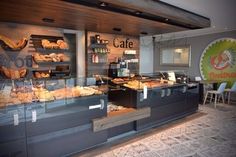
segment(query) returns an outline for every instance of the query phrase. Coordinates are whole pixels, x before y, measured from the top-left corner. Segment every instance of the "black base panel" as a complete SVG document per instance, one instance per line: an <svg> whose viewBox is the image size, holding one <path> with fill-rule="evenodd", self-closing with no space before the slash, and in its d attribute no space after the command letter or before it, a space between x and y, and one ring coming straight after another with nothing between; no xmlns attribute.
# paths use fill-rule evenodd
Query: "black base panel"
<svg viewBox="0 0 236 157"><path fill-rule="evenodd" d="M148 121L146 124L145 121L145 120L141 122L139 121L136 122L136 130L139 131L145 130L151 128L160 126L173 121L178 119L183 118L196 112L197 112L198 108L192 108L191 110L183 112L184 113L180 113L172 116L166 117L162 119L152 121Z"/></svg>
<svg viewBox="0 0 236 157"><path fill-rule="evenodd" d="M0 157L25 157L27 156L26 147L26 142L25 137L24 139L3 143L0 144Z"/></svg>
<svg viewBox="0 0 236 157"><path fill-rule="evenodd" d="M135 123L133 122L131 123L130 123L119 126L108 129L108 138L110 138L114 137L118 135L122 135L121 134L129 132L135 130Z"/></svg>
<svg viewBox="0 0 236 157"><path fill-rule="evenodd" d="M148 127L154 123L154 124L165 121L170 121L168 120L173 119L178 116L184 114L189 111L196 110L198 105L190 104L188 104L184 101L180 102L178 102L164 105L156 107L152 107L151 110L151 117L140 120L139 119L136 123L136 128L138 131L141 127L142 130L145 126L149 126Z"/></svg>
<svg viewBox="0 0 236 157"><path fill-rule="evenodd" d="M20 138L25 138L25 124L23 123L19 123L19 125L18 126L14 126L13 124L8 125L0 126L0 143L9 141L13 140L22 139ZM1 150L1 146L0 148Z"/></svg>
<svg viewBox="0 0 236 157"><path fill-rule="evenodd" d="M89 97L88 99L79 99L75 102L76 104L70 107L62 107L58 109L50 109L47 113L47 111L44 113L38 114L38 118L36 122L32 123L30 120L32 119L31 110L30 110L26 112L27 118L28 119L26 123L27 135L29 137L48 133L56 131L74 127L86 124L91 123L92 119L99 118L107 115L107 109L106 111L107 103L107 96L95 97L97 96L93 97ZM100 98L104 100L105 104L103 109L95 109L89 110L89 106L92 105L100 104ZM41 112L39 111L37 110L37 112Z"/></svg>
<svg viewBox="0 0 236 157"><path fill-rule="evenodd" d="M65 133L65 135L52 137L52 134L44 135L43 139L41 136L28 139L28 156L41 157L61 156L65 156L74 153L90 148L96 145L101 144L107 141L107 131L102 131L94 133L92 130L91 125L89 129L77 131L73 132L74 128L69 129L70 133L72 129L72 133L68 134Z"/></svg>

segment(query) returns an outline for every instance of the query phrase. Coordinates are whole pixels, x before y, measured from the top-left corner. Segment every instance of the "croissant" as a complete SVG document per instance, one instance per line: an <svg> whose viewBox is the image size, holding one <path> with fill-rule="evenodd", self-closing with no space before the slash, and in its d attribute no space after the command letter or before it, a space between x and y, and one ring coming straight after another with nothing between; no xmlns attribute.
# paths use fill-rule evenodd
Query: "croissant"
<svg viewBox="0 0 236 157"><path fill-rule="evenodd" d="M2 48L6 50L10 50L15 51L23 49L27 44L28 40L25 38L24 38L20 40L18 40L20 41L16 43L14 42L10 39L2 35L0 35L0 40L3 42L2 47Z"/></svg>

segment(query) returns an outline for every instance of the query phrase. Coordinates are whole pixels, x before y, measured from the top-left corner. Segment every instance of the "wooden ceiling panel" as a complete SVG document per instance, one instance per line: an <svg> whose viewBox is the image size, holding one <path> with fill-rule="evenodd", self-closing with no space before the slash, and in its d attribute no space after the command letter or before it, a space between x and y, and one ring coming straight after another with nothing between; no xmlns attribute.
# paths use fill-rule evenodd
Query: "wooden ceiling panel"
<svg viewBox="0 0 236 157"><path fill-rule="evenodd" d="M187 29L163 23L145 19L140 18L129 15L121 14L109 11L102 10L85 6L75 4L57 0L39 0L41 1L23 0L18 1L12 0L0 0L0 21L11 22L40 25L56 27L71 29L76 29L81 30L85 29L91 31L109 33L114 33L130 35L136 36L140 35L140 32L146 32L150 35L178 31L186 30ZM56 21L53 23L47 23L42 21L43 18L51 18ZM123 30L120 32L114 32L112 28L120 28Z"/></svg>

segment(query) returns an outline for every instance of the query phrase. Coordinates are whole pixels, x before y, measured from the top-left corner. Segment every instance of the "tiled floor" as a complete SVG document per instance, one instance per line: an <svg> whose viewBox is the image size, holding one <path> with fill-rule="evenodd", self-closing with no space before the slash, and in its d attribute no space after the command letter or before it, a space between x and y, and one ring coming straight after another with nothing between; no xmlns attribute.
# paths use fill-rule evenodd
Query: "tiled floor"
<svg viewBox="0 0 236 157"><path fill-rule="evenodd" d="M102 152L103 153L96 156L97 157L236 157L236 106L219 104L216 109L215 109L212 104L199 107L199 112L207 113L204 115L189 121L186 121L174 126L164 130L155 132L149 135L144 138L134 140L125 144L116 145L115 148L110 148Z"/></svg>

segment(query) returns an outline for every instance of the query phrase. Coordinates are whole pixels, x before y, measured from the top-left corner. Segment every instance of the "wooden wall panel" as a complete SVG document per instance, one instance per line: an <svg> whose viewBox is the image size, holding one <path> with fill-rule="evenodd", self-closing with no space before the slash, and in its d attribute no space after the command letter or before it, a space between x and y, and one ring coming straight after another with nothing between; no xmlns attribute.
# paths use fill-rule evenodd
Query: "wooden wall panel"
<svg viewBox="0 0 236 157"><path fill-rule="evenodd" d="M118 58L123 56L124 51L127 50L134 50L136 51L136 55L133 57L139 59L139 47L140 42L138 37L121 35L114 34L100 33L92 32L88 32L88 40L87 45L88 49L87 59L87 74L88 76L92 76L94 74L108 75L107 74L109 66L109 63L117 61ZM109 42L107 46L108 50L109 48L111 53L107 54L107 62L108 63L104 64L91 63L91 55L88 55L92 50L89 48L91 43L90 38L91 36L95 36L96 35L100 35L100 39L108 40ZM114 39L116 39L116 45L121 41L126 41L127 38L129 42L133 42L133 48L118 48L114 47L113 42ZM131 65L132 63L130 64L130 68L132 66L132 71L138 72L139 70L139 63L135 64L137 65L135 66Z"/></svg>

